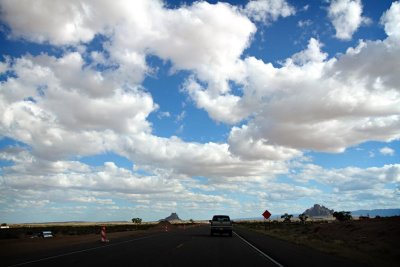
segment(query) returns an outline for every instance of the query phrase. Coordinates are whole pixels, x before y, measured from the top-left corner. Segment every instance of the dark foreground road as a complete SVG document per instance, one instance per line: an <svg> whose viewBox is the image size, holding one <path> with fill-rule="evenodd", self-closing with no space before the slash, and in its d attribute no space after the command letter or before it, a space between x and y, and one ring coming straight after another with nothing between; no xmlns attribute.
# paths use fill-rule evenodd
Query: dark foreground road
<svg viewBox="0 0 400 267"><path fill-rule="evenodd" d="M171 232L161 232L146 236L134 237L127 239L112 240L106 244L93 243L62 250L58 249L41 255L27 256L22 255L17 259L8 259L0 264L2 266L54 266L58 267L65 266L73 267L84 266L212 266L275 266L357 266L348 262L304 248L295 246L278 240L261 237L245 230L237 229L233 237L223 236L210 237L207 226L205 226Z"/></svg>

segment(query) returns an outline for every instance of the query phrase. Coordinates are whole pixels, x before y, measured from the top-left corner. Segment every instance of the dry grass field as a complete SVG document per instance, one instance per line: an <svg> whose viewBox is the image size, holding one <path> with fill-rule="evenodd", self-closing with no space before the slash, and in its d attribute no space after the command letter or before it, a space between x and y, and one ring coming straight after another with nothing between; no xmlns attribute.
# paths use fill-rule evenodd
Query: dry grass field
<svg viewBox="0 0 400 267"><path fill-rule="evenodd" d="M400 266L400 217L390 217L386 218L363 220L356 220L345 222L310 222L303 224L298 222L292 223L269 223L265 229L264 222L242 222L238 223L237 227L246 227L258 232L299 244L311 247L332 254L347 258L353 259L368 266Z"/></svg>

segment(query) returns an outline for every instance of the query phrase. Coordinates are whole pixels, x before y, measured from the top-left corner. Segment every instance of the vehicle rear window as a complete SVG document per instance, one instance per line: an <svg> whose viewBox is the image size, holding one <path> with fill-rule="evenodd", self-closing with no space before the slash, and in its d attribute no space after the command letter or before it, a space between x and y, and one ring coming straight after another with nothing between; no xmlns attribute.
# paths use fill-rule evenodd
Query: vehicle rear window
<svg viewBox="0 0 400 267"><path fill-rule="evenodd" d="M218 215L220 216L213 216L213 219L211 220L216 221L230 221L230 220L229 216L222 216Z"/></svg>

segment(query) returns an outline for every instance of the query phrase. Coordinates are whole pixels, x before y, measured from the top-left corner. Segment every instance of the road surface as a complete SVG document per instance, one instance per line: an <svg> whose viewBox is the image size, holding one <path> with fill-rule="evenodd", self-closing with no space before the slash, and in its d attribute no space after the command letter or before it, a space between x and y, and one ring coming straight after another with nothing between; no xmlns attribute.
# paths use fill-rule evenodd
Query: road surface
<svg viewBox="0 0 400 267"><path fill-rule="evenodd" d="M195 227L167 232L152 233L148 235L112 240L108 243L103 243L98 242L79 246L53 250L35 255L22 255L17 259L7 259L0 264L2 266L66 266L70 267L87 266L184 266L192 267L197 266L264 266L268 267L291 266L358 266L352 263L306 248L298 246L282 241L263 236L244 229L236 229L233 236L210 236L208 226Z"/></svg>

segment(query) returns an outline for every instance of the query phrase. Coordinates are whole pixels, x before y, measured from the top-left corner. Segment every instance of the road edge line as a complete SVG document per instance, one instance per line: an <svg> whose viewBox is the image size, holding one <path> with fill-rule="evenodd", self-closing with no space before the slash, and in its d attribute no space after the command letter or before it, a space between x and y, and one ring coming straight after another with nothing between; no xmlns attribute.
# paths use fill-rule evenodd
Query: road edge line
<svg viewBox="0 0 400 267"><path fill-rule="evenodd" d="M268 255L253 245L244 238L238 234L234 231L233 233L238 237L244 242L258 252L263 256L265 257L275 264L280 267L284 267L284 266Z"/></svg>

